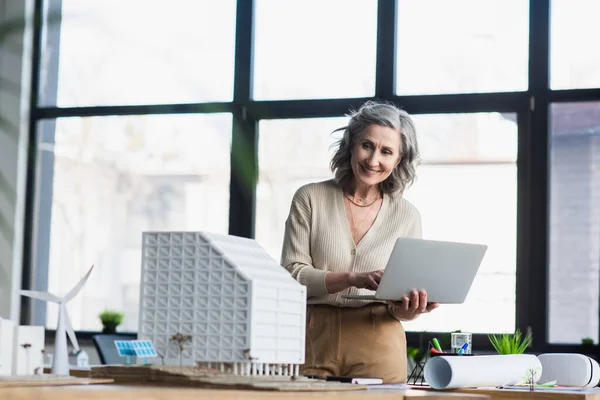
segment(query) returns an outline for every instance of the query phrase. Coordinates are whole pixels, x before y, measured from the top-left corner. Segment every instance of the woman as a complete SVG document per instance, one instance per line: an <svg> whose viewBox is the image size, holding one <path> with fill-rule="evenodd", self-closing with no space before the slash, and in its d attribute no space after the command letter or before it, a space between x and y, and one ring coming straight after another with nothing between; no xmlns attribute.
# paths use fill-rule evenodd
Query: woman
<svg viewBox="0 0 600 400"><path fill-rule="evenodd" d="M305 363L302 369L302 374L384 378L384 383L406 382L407 374L406 340L401 321L413 319L437 307L437 303L428 304L426 291L414 292L399 303L342 299L345 294L371 294L376 289L397 237L421 237L421 220L418 210L401 195L414 180L419 156L414 124L408 113L389 104L369 101L351 115L348 126L340 129L345 131L330 165L336 179L303 186L295 193L286 225L281 264L301 283L307 286L307 311Z"/></svg>

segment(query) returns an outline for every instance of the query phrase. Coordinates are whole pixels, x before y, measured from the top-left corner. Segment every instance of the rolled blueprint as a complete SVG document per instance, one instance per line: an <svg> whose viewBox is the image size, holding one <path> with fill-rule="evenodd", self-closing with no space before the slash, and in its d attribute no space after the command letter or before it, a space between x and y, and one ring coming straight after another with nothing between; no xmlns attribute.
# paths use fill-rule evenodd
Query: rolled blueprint
<svg viewBox="0 0 600 400"><path fill-rule="evenodd" d="M490 387L515 384L526 380L534 371L534 383L538 380L542 373L542 365L536 356L520 354L514 355L466 356L436 356L427 361L424 370L424 377L433 389L450 389L468 387Z"/></svg>

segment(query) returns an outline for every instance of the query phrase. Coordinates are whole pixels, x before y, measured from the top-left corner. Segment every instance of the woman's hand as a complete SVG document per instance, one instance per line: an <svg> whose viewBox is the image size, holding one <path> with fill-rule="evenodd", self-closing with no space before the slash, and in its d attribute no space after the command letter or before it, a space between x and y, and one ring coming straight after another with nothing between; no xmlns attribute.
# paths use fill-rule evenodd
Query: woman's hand
<svg viewBox="0 0 600 400"><path fill-rule="evenodd" d="M382 275L384 271L382 270L373 271L364 273L351 273L349 277L349 284L351 287L364 288L371 290L377 290Z"/></svg>
<svg viewBox="0 0 600 400"><path fill-rule="evenodd" d="M403 297L402 301L396 302L392 301L388 301L388 309L395 317L401 320L412 320L418 317L420 314L427 313L438 307L440 303L427 303L427 295L426 291L422 290L420 292L412 291L410 297L406 296Z"/></svg>
<svg viewBox="0 0 600 400"><path fill-rule="evenodd" d="M379 284L383 271L384 270L379 270L366 273L342 272L328 272L325 277L325 284L327 293L330 294L336 293L347 289L350 287L366 288L372 290L376 290Z"/></svg>

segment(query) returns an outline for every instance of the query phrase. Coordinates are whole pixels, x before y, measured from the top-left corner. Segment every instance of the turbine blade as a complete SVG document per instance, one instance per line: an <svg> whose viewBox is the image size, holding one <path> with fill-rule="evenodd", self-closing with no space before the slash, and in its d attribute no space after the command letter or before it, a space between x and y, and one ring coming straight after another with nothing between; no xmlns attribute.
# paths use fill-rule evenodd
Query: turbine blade
<svg viewBox="0 0 600 400"><path fill-rule="evenodd" d="M85 276L79 281L75 287L74 287L65 295L64 300L65 303L69 301L76 296L81 289L85 284L91 273L94 267L94 265L92 265L92 266Z"/></svg>
<svg viewBox="0 0 600 400"><path fill-rule="evenodd" d="M76 351L79 351L79 347L77 339L72 326L71 323L65 304L64 303L60 305L62 306L60 307L64 307L63 315L64 317L65 327L68 335L73 346Z"/></svg>
<svg viewBox="0 0 600 400"><path fill-rule="evenodd" d="M35 291L27 290L18 290L17 292L22 295L28 297L44 301L59 303L62 302L60 298L50 293L46 292Z"/></svg>

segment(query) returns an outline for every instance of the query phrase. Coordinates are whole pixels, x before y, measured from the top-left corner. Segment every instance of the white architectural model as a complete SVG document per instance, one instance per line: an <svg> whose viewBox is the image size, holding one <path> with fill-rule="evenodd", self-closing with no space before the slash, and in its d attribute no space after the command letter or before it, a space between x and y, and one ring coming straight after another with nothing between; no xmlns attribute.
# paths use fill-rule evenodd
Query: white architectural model
<svg viewBox="0 0 600 400"><path fill-rule="evenodd" d="M45 328L42 326L22 326L16 325L11 321L0 318L0 376L27 375L32 375L41 371L43 364L43 351L45 342Z"/></svg>
<svg viewBox="0 0 600 400"><path fill-rule="evenodd" d="M158 353L163 356L166 364L182 364L207 363L228 370L235 374L274 374L297 375L300 364L304 363L306 299L306 288L291 277L255 240L203 232L145 232L143 236L143 255L140 300L140 322L138 338L152 340ZM181 355L177 344L171 338L178 333L189 339Z"/></svg>
<svg viewBox="0 0 600 400"><path fill-rule="evenodd" d="M88 353L84 350L79 349L81 350L75 351L75 350L69 353L69 364L72 365L76 366L80 368L86 368L90 366L89 363L89 357Z"/></svg>
<svg viewBox="0 0 600 400"><path fill-rule="evenodd" d="M58 375L70 375L69 360L67 342L67 333L76 351L80 349L66 309L66 304L78 294L87 281L94 267L92 266L85 276L62 298L47 292L43 292L24 290L18 291L21 295L45 301L53 302L59 304L59 314L55 338L54 354L52 364L52 373Z"/></svg>
<svg viewBox="0 0 600 400"><path fill-rule="evenodd" d="M34 375L38 371L43 368L43 351L45 343L45 326L15 326L13 354L13 368L12 375Z"/></svg>

